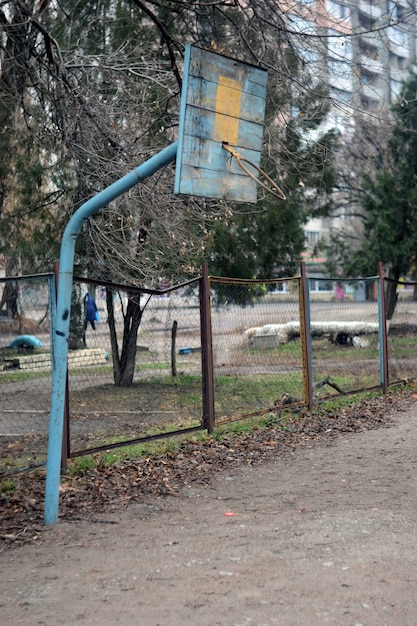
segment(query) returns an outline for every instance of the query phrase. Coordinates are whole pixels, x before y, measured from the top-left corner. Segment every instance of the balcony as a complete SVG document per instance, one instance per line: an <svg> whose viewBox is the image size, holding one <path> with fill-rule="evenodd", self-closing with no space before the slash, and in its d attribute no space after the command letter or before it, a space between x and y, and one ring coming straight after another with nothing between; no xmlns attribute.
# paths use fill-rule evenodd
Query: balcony
<svg viewBox="0 0 417 626"><path fill-rule="evenodd" d="M392 79L398 82L402 82L407 80L409 78L410 72L410 68L402 69L397 68L392 66L390 66L390 75Z"/></svg>
<svg viewBox="0 0 417 626"><path fill-rule="evenodd" d="M329 74L328 81L329 85L335 89L346 92L352 93L353 89L352 78L348 76L343 77Z"/></svg>
<svg viewBox="0 0 417 626"><path fill-rule="evenodd" d="M375 31L369 30L364 29L363 32L359 32L360 39L362 43L373 48L380 48L381 44L381 36L379 31Z"/></svg>
<svg viewBox="0 0 417 626"><path fill-rule="evenodd" d="M386 30L389 42L389 50L398 56L409 59L408 33L397 28L390 27Z"/></svg>
<svg viewBox="0 0 417 626"><path fill-rule="evenodd" d="M398 56L409 59L410 55L409 52L408 45L400 44L394 42L390 40L389 43L389 51Z"/></svg>
<svg viewBox="0 0 417 626"><path fill-rule="evenodd" d="M380 86L372 84L362 83L360 87L360 91L362 95L372 100L380 100L378 99L387 100L387 86Z"/></svg>
<svg viewBox="0 0 417 626"><path fill-rule="evenodd" d="M374 74L382 74L384 71L383 65L380 61L368 56L362 53L359 57L359 62L361 67L368 72Z"/></svg>
<svg viewBox="0 0 417 626"><path fill-rule="evenodd" d="M358 7L359 11L366 15L370 20L374 21L380 18L381 14L381 9L378 7L364 0L359 0Z"/></svg>

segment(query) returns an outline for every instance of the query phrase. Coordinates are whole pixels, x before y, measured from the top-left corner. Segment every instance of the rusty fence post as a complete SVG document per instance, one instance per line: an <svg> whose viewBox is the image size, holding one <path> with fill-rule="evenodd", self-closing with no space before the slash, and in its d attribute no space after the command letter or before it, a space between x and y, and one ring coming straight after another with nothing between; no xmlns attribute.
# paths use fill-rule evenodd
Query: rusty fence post
<svg viewBox="0 0 417 626"><path fill-rule="evenodd" d="M379 339L380 371L380 382L383 387L384 394L386 394L388 389L389 383L388 351L387 332L385 297L385 282L382 262L378 262L378 307L379 329Z"/></svg>
<svg viewBox="0 0 417 626"><path fill-rule="evenodd" d="M202 268L202 275L200 281L199 297L200 301L200 318L201 340L202 385L203 405L203 423L209 434L213 432L215 421L214 398L214 387L213 364L211 314L210 291L210 283L208 273L208 267L207 263L203 263Z"/></svg>
<svg viewBox="0 0 417 626"><path fill-rule="evenodd" d="M303 370L304 400L307 405L310 412L313 407L313 394L312 371L312 354L310 324L310 306L308 278L306 272L305 262L303 260L300 264L301 275L299 285L299 298L300 320L300 338L302 350Z"/></svg>

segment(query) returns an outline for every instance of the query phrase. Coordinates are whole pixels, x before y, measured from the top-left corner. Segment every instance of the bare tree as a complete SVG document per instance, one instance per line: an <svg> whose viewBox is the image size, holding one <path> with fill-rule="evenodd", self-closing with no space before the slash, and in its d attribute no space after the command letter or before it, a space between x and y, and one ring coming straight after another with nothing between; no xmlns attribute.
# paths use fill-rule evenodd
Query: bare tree
<svg viewBox="0 0 417 626"><path fill-rule="evenodd" d="M0 149L12 157L0 166L0 214L4 228L0 228L0 243L3 254L11 254L14 243L6 234L9 227L20 232L19 247L25 253L25 241L38 242L30 259L45 265L56 251L63 225L80 204L176 138L184 46L186 41L263 67L269 70L268 121L265 137L268 173L279 180L288 196L312 210L321 210L320 194L299 192L305 182L305 168L316 171L314 186L320 187L324 162L329 158L327 141L321 142L321 124L331 101L322 86L325 67L310 62L329 43L328 28L312 32L309 24L323 20L322 9L296 3L282 5L273 0L163 0L120 0L116 5L110 0L5 0L0 3ZM226 207L222 203L172 196L172 168L168 167L152 180L140 185L87 222L77 248L80 274L87 270L98 280L102 275L129 284L155 286L162 276L177 277L196 273L212 236L212 222L228 218L238 207ZM306 138L315 133L314 150L299 154L300 143L291 141L289 121L298 118ZM137 329L141 319L138 301L126 310L125 328ZM134 360L136 339L133 331L123 346L130 345L128 360L121 349L120 363ZM15 159L23 137L28 144L20 153L31 158ZM131 375L121 376L124 385L132 381ZM17 183L18 178L25 180L24 191Z"/></svg>

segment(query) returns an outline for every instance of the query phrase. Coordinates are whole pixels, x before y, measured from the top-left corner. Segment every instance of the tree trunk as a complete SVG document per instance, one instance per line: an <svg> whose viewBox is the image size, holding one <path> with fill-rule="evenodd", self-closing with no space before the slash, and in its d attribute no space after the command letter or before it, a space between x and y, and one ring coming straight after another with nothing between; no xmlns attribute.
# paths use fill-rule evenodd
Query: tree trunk
<svg viewBox="0 0 417 626"><path fill-rule="evenodd" d="M107 287L106 299L111 346L114 378L114 382L116 386L127 387L133 383L136 360L137 344L137 337L143 312L140 306L139 297L130 296L127 305L126 310L122 310L124 323L123 330L122 348L120 353L114 314L113 290Z"/></svg>
<svg viewBox="0 0 417 626"><path fill-rule="evenodd" d="M398 295L397 290L397 283L391 280L386 282L385 297L385 301L386 319L391 320L394 314L397 302Z"/></svg>
<svg viewBox="0 0 417 626"><path fill-rule="evenodd" d="M71 313L69 331L69 338L68 343L69 349L81 349L83 346L84 313L83 299L82 294L82 289L80 283L73 283L71 299Z"/></svg>
<svg viewBox="0 0 417 626"><path fill-rule="evenodd" d="M6 281L0 303L0 311L6 304L6 310L8 315L13 318L17 318L19 311L18 303L19 295L19 287L17 281Z"/></svg>

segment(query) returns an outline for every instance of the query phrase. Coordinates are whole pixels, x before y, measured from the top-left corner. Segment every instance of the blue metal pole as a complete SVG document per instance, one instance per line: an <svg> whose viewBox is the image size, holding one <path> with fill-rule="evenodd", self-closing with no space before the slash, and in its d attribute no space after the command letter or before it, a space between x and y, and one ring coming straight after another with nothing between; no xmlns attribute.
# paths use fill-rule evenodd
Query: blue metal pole
<svg viewBox="0 0 417 626"><path fill-rule="evenodd" d="M61 246L55 332L51 348L52 352L52 387L48 447L45 504L44 520L47 525L55 523L58 518L60 473L63 429L65 394L65 388L67 369L68 342L75 245L76 239L82 227L84 220L97 212L106 205L169 163L176 159L177 151L177 142L175 142L83 204L70 219L64 231Z"/></svg>

